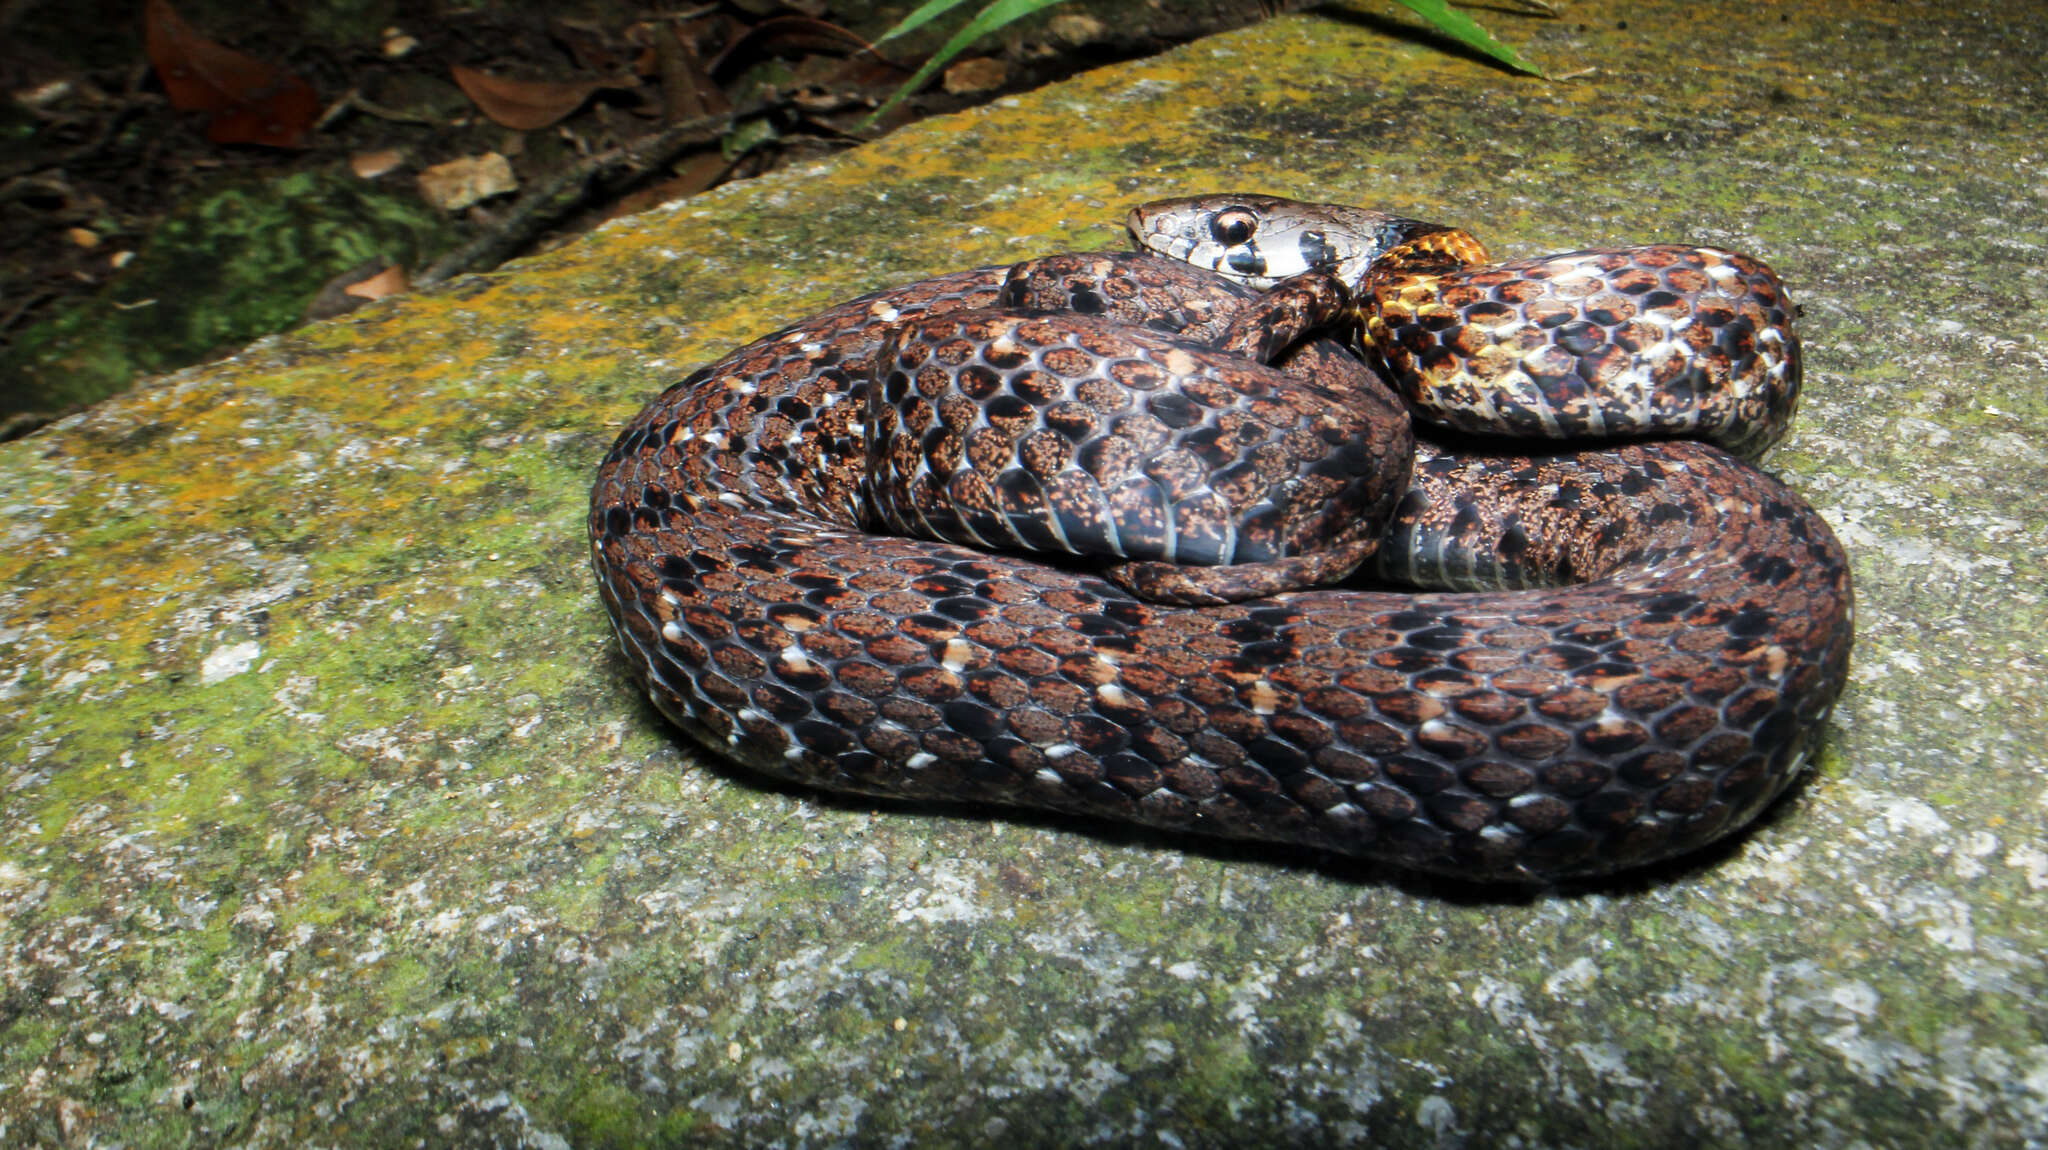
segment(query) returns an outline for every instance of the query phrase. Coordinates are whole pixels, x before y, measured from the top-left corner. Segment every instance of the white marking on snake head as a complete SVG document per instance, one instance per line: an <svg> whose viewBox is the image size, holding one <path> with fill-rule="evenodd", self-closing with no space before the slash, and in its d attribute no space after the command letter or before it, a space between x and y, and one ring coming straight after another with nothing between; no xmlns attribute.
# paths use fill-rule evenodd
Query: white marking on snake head
<svg viewBox="0 0 2048 1150"><path fill-rule="evenodd" d="M907 767L914 770L928 767L937 761L937 756L927 752L919 752L907 759Z"/></svg>
<svg viewBox="0 0 2048 1150"><path fill-rule="evenodd" d="M1044 754L1049 759L1061 759L1079 753L1080 749L1078 745L1067 743L1059 743L1046 748Z"/></svg>

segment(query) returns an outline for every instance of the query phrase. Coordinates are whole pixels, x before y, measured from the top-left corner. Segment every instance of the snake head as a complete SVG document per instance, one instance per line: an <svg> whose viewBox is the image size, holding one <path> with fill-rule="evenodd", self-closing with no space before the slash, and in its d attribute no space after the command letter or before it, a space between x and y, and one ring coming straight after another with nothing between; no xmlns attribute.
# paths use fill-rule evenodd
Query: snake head
<svg viewBox="0 0 2048 1150"><path fill-rule="evenodd" d="M1363 208L1294 201L1268 195L1228 193L1159 200L1144 204L1131 211L1126 225L1138 247L1214 271L1253 288L1267 289L1281 280L1312 270L1329 272L1355 291L1382 255L1421 236L1452 231L1443 226Z"/></svg>

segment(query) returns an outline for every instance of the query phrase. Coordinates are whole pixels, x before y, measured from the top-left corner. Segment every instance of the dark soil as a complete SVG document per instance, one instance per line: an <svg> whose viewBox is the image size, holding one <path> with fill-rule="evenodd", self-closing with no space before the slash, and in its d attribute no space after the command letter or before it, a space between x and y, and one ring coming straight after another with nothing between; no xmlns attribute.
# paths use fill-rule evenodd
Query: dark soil
<svg viewBox="0 0 2048 1150"><path fill-rule="evenodd" d="M621 0L410 3L402 0L180 0L169 7L206 53L219 46L273 70L240 88L227 111L176 107L145 46L145 19L167 19L141 0L0 0L0 228L0 436L18 435L108 390L78 382L94 372L117 381L225 353L275 325L274 318L177 326L168 310L151 312L139 330L160 345L98 363L127 310L180 297L188 312L227 314L203 295L206 264L256 259L237 245L159 255L174 281L109 299L152 250L169 253L165 221L252 214L257 232L275 234L260 204L229 200L298 175L377 189L379 221L418 210L400 229L353 243L354 221L336 220L306 268L244 269L266 283L289 319L366 302L341 285L374 270L349 253L382 252L417 286L547 246L612 216L838 150L921 116L944 113L1267 15L1279 5L1252 0L1211 0L1170 6L1101 2L1060 4L982 40L871 128L861 124L980 4L975 3L877 51L864 49L913 5L754 0L662 7ZM430 205L417 188L421 170L493 151L507 158L520 189L459 208ZM580 84L593 90L545 126L506 127L504 105ZM511 85L489 112L455 81L453 68L477 69ZM293 75L310 85L302 140L290 141L288 84ZM331 197L303 199L295 211L334 211ZM252 115L263 140L237 141Z"/></svg>

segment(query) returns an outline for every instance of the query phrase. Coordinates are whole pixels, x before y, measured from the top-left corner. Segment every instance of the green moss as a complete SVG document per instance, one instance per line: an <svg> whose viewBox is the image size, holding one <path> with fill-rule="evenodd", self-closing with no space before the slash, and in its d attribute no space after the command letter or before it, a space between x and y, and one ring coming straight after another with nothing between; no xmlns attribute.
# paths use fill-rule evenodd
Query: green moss
<svg viewBox="0 0 2048 1150"><path fill-rule="evenodd" d="M641 1097L620 1087L605 1083L592 1083L577 1089L561 1106L561 1112L571 1131L572 1145L600 1150L622 1150L626 1148L662 1144L663 1133L659 1125L651 1120L650 1109Z"/></svg>
<svg viewBox="0 0 2048 1150"><path fill-rule="evenodd" d="M2031 638L2042 632L2039 443L2048 414L2024 360L2040 316L2010 293L2039 271L2037 226L1993 195L2012 175L1845 140L1978 124L1994 102L1929 90L1911 126L1853 85L1895 83L1885 67L1810 69L1815 50L1855 59L1866 32L1940 26L1931 12L1859 6L1748 24L1739 61L1688 48L1726 30L1726 14L1681 5L1568 31L1616 79L1523 86L1351 21L1296 17L877 142L821 167L726 190L498 274L321 324L1 450L0 609L0 947L11 959L0 1033L0 1121L62 1141L62 1114L100 1141L403 1144L459 1138L617 1145L799 1141L796 1122L843 1093L865 1104L855 1140L1253 1142L1609 1144L2011 1141L2030 1111L2008 1084L2038 1073L2041 932L2024 852L2039 847L2034 768L2048 723ZM1808 410L1778 469L1842 528L1858 570L1864 645L1812 784L1753 837L1692 868L1590 893L1505 899L1092 834L1086 828L809 801L709 766L635 694L589 587L582 522L591 468L623 418L686 368L818 305L906 275L1114 239L1125 202L1227 184L1420 208L1511 249L1681 235L1742 235L1796 281L1809 339ZM967 920L898 921L942 872L969 884ZM202 683L207 653L252 638L263 656L239 676ZM1920 1058L1872 1077L1843 1052L1863 1041ZM1987 156L2023 134L1967 136Z"/></svg>
<svg viewBox="0 0 2048 1150"><path fill-rule="evenodd" d="M163 221L134 259L101 293L25 330L0 359L0 379L9 379L4 410L50 410L93 401L123 389L139 373L163 372L296 324L319 287L332 277L375 258L388 258L413 268L451 241L448 223L408 194L386 193L346 177L303 172L266 182L235 180L187 202Z"/></svg>

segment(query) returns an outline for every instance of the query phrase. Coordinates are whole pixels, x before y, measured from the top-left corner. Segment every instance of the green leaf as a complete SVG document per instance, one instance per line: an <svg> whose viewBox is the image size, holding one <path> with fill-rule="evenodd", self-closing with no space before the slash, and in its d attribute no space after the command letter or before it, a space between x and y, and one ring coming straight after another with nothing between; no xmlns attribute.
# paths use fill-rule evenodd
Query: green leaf
<svg viewBox="0 0 2048 1150"><path fill-rule="evenodd" d="M876 46L915 30L938 16L970 2L970 0L927 0L927 2L909 14L875 41Z"/></svg>
<svg viewBox="0 0 2048 1150"><path fill-rule="evenodd" d="M937 71L980 37L1046 7L1065 2L1065 0L994 0L961 29L885 102L856 126L856 131L863 131L871 127L898 103L919 88ZM936 4L956 2L958 0L933 0L904 20L914 28L938 14L925 12ZM883 38L903 31L903 23Z"/></svg>
<svg viewBox="0 0 2048 1150"><path fill-rule="evenodd" d="M1446 0L1396 0L1413 11L1434 27L1454 40L1520 71L1537 76L1544 76L1542 70L1524 60L1510 47L1500 42L1472 19L1452 8Z"/></svg>

